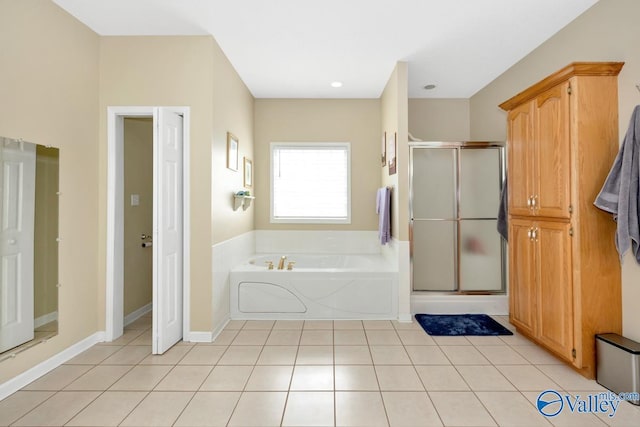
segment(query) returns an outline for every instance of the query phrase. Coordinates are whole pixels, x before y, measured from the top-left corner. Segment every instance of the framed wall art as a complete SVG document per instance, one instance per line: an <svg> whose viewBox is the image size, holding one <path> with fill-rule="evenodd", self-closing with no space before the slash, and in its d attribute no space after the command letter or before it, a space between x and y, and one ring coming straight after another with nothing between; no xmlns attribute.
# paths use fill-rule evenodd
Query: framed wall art
<svg viewBox="0 0 640 427"><path fill-rule="evenodd" d="M230 170L238 171L239 142L237 137L231 133L227 131L227 168L232 169Z"/></svg>

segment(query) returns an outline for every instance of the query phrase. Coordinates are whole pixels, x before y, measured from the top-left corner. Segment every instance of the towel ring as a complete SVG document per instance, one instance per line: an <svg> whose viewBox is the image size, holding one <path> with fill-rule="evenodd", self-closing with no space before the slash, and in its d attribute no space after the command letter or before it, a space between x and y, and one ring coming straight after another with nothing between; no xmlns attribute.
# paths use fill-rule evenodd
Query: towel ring
<svg viewBox="0 0 640 427"><path fill-rule="evenodd" d="M640 84L636 84L635 87L636 85L636 90L637 88L640 93Z"/></svg>

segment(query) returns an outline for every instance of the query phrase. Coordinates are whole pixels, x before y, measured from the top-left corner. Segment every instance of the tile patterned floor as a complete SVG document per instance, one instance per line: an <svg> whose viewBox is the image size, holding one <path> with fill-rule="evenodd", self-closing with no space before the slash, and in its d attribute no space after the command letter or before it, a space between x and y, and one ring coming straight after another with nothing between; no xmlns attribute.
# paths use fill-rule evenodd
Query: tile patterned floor
<svg viewBox="0 0 640 427"><path fill-rule="evenodd" d="M418 325L384 321L231 321L215 342L204 344L179 343L162 356L151 356L150 316L144 316L128 327L120 340L95 346L0 402L0 425L7 426L347 426L640 426L640 408L623 401L613 418L603 414L561 412L556 418L545 418L536 411L535 402L540 392L549 388L575 396L604 391L596 382L585 379L519 334L500 337L429 337ZM498 316L497 320L511 328L506 318Z"/></svg>

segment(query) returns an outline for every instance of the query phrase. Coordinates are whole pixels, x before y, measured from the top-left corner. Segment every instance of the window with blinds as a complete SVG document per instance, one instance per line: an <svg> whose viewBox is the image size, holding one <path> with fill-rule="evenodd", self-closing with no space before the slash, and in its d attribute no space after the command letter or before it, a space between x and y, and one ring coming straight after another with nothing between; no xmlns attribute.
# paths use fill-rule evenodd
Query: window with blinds
<svg viewBox="0 0 640 427"><path fill-rule="evenodd" d="M271 143L271 223L350 223L350 143Z"/></svg>

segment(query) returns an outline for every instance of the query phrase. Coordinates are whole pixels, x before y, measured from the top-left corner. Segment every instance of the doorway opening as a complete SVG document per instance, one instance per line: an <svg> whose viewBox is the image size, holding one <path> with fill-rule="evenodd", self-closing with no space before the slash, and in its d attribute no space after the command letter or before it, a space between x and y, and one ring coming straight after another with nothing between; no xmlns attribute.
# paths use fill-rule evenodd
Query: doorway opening
<svg viewBox="0 0 640 427"><path fill-rule="evenodd" d="M126 235L126 241L137 238L142 251L151 251L152 309L152 328L151 337L153 354L162 354L180 339L188 339L189 323L189 194L187 190L189 186L189 107L108 107L107 218L106 294L106 341L112 341L123 334L125 313L124 303L125 249L125 203L129 207L141 207L143 196L139 193L125 191L125 123L150 121L152 130L152 194L144 197L152 204L152 230L136 232L127 227L127 234L134 232L134 236ZM140 307L143 312L151 307Z"/></svg>

